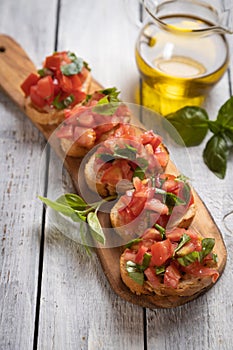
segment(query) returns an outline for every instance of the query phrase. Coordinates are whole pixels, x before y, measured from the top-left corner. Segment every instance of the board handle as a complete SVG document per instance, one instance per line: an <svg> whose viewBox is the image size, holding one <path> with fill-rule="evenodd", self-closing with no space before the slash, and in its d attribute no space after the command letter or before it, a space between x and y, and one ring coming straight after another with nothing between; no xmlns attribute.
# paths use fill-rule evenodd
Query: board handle
<svg viewBox="0 0 233 350"><path fill-rule="evenodd" d="M22 83L29 74L36 71L36 67L26 53L18 43L13 39L9 36L1 34L0 37L0 87L18 106L22 110L24 110L24 96L23 92L20 87Z"/></svg>

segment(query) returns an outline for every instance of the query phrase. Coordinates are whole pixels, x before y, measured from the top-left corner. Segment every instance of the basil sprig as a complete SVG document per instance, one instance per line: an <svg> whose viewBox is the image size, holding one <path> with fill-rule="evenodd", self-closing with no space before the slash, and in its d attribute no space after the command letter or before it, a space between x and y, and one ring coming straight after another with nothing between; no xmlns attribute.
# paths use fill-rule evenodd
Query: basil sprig
<svg viewBox="0 0 233 350"><path fill-rule="evenodd" d="M75 194L66 194L61 196L54 201L44 197L39 196L39 199L45 204L53 209L70 218L75 222L85 222L89 224L91 234L94 240L104 245L106 240L104 233L99 221L98 216L98 212L102 204L106 202L116 198L115 196L111 196L105 199L95 203L88 204L79 196Z"/></svg>
<svg viewBox="0 0 233 350"><path fill-rule="evenodd" d="M69 95L69 96L62 100L60 100L60 94L56 96L53 101L52 104L56 109L61 110L66 108L71 105L74 100L74 96L73 95Z"/></svg>
<svg viewBox="0 0 233 350"><path fill-rule="evenodd" d="M166 118L177 130L187 147L199 145L204 139L208 131L212 131L213 135L207 143L203 152L203 158L206 165L215 175L221 179L225 178L227 166L227 162L230 150L233 148L233 96L223 104L218 112L216 120L210 120L206 111L202 108L195 106L185 107L177 111L166 116ZM179 139L175 141L179 143Z"/></svg>

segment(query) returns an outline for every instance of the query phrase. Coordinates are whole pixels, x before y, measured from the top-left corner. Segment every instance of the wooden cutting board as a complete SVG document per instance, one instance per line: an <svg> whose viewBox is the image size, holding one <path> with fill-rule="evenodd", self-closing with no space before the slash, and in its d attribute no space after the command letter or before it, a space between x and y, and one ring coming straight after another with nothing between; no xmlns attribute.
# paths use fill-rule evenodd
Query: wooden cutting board
<svg viewBox="0 0 233 350"><path fill-rule="evenodd" d="M212 287L213 282L199 292L192 296L179 296L163 297L154 295L152 296L138 296L132 293L123 283L120 276L119 260L123 247L107 248L98 247L96 252L104 272L113 290L121 297L130 302L144 307L153 308L167 308L179 306L196 298ZM8 36L4 35L0 35L0 87L24 113L24 96L19 86L29 74L36 71L36 68L26 53L17 42ZM215 251L218 256L218 270L221 276L225 266L227 257L227 251L222 236L211 215L202 201L194 190L194 195L197 208L197 213L193 222L192 226L200 232L203 237L211 237L215 239ZM43 126L35 123L29 115L26 115L42 133L47 140L50 140L51 145L59 157L64 158L64 156L59 146L59 142L54 138L50 138L55 129L55 126ZM66 156L63 162L71 177L76 191L79 192L78 174L77 169L80 165L81 160ZM110 222L108 214L102 213L100 217L101 223L105 227L109 227ZM93 79L92 80L89 94L103 87ZM178 172L172 162L169 162L167 172L177 173Z"/></svg>

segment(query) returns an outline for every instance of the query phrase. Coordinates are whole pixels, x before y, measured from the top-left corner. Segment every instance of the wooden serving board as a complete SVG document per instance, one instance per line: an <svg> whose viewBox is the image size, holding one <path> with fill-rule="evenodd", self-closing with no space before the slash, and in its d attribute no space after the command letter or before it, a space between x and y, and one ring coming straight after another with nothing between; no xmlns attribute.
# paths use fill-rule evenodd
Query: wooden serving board
<svg viewBox="0 0 233 350"><path fill-rule="evenodd" d="M8 36L4 35L0 35L0 87L25 114L24 103L24 96L20 88L21 84L30 73L36 71L36 68L26 53L17 42ZM193 296L177 296L163 297L155 295L151 296L138 296L132 293L124 284L121 279L120 274L119 259L122 251L122 247L108 248L98 247L96 252L105 274L113 290L121 297L130 302L144 307L153 308L167 308L179 306L192 300L205 292L213 286L213 282ZM203 237L211 237L215 239L215 251L218 256L218 270L221 276L225 266L227 257L227 251L222 236L211 215L202 201L194 190L194 195L197 208L197 212L194 220L192 226L201 233ZM50 138L56 127L52 126L45 126L35 123L32 119L30 115L26 115L42 133L46 139L50 142L57 155L63 159L64 155L60 149L58 141L54 138ZM82 160L66 156L64 160L64 164L73 182L76 191L79 192L78 172L77 171ZM110 224L109 215L102 213L100 217L101 223L104 227L109 227ZM92 79L90 93L103 87L93 79ZM167 173L179 173L171 161L167 168Z"/></svg>

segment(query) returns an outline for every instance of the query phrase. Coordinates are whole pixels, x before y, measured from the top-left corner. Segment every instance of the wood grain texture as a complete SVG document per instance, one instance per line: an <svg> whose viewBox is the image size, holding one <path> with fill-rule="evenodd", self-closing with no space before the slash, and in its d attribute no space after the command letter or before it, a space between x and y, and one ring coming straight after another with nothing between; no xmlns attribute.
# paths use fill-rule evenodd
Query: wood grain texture
<svg viewBox="0 0 233 350"><path fill-rule="evenodd" d="M0 348L5 350L22 349L33 349L38 277L39 255L42 215L42 204L37 200L38 188L44 183L40 184L37 175L38 166L42 150L45 144L44 139L41 134L4 93L0 92L0 167L1 171L0 182L0 320ZM41 32L45 31L49 23L45 18L45 12L50 11L51 15L55 9L53 0L45 6L45 1L36 1L30 2L22 0L18 2L11 0L0 2L0 33L6 32L10 37L17 37L18 41L27 46L29 55L38 54L42 56L49 47L53 48L53 41L49 35L41 41ZM8 76L5 67L2 63L2 54L8 55L8 51L3 51L6 47L6 37L0 41L0 70L6 85L11 83L11 79L17 79L17 76ZM11 97L20 103L18 88ZM19 77L23 77L25 67L19 66ZM47 18L52 28L54 20Z"/></svg>
<svg viewBox="0 0 233 350"><path fill-rule="evenodd" d="M112 292L95 256L91 260L87 259L82 247L62 236L51 225L51 220L48 216L46 237L38 349L49 349L143 349L143 338L144 334L142 309L119 298ZM16 172L17 159L22 160L26 154L29 178L23 182L20 175L16 175L19 191L13 198L8 196L9 163L3 167L3 175L0 182L1 192L1 208L4 215L0 218L1 232L4 238L5 224L9 229L7 238L1 242L2 256L0 260L1 265L0 304L0 345L5 349L31 349L34 312L28 313L29 308L24 300L35 299L36 284L31 269L26 279L23 270L26 264L31 264L33 254L38 252L29 230L37 237L38 223L40 216L35 218L31 213L40 212L40 206L30 207L30 215L24 215L24 219L14 209L24 196L29 196L29 203L35 198L32 188L35 192L36 183L32 186L35 172L34 159L40 158L34 147L41 147L44 141L41 137L33 143L30 155L24 151L31 145L30 135L38 135L36 129L15 109L4 95L0 95L1 118L0 119L1 140L6 140L12 129L19 133L21 129L20 140L12 144L12 170ZM233 255L232 234L227 231L222 221L223 215L232 208L233 199L231 175L233 171L232 156L229 163L225 181L218 180L204 165L201 156L204 145L189 149L192 166L192 179L195 188L205 202L221 231L227 244L229 259L223 275L215 287L206 294L191 303L171 310L146 310L147 326L146 340L148 349L214 349L232 350L232 306L233 300L230 286L233 282L232 253ZM97 2L90 0L83 2L67 0L61 2L59 39L58 44L61 49L71 49L89 57L93 67L93 75L106 86L115 85L122 90L122 98L134 103L134 89L138 82L138 74L135 67L133 49L137 29L123 19L125 14L122 0L113 4L108 1ZM38 1L30 2L26 0L10 0L0 2L0 30L15 38L26 49L36 66L40 65L44 56L52 51L55 37L55 11L49 9L55 8L55 2ZM211 118L215 117L217 109L230 94L227 74L210 95L206 104ZM10 125L7 132L1 116L11 121L12 115L18 120L15 128ZM8 265L16 283L9 285L1 282L8 280ZM23 248L19 249L17 243L23 229L29 233L23 236ZM1 148L1 160L5 160L5 148ZM109 48L108 44L111 37L115 38L114 44ZM29 127L28 142L25 141L25 130ZM27 317L27 324L22 321L22 311ZM102 53L106 51L107 46L107 65ZM38 262L33 259L32 270ZM50 174L55 177L51 164ZM85 26L85 34L79 36ZM13 229L17 234L9 236ZM119 37L123 38L124 44L119 41ZM7 145L9 150L9 141L4 141ZM30 310L35 308L33 303ZM89 20L86 27L87 16ZM3 302L2 295L6 298ZM20 214L24 212L22 207Z"/></svg>

